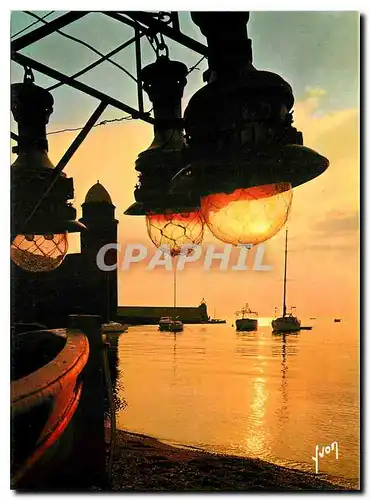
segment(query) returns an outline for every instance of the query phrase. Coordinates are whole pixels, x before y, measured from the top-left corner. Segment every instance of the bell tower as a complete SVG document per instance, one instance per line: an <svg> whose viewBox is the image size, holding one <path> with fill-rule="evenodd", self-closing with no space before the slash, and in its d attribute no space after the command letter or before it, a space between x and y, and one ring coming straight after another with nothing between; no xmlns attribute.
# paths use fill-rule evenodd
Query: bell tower
<svg viewBox="0 0 370 500"><path fill-rule="evenodd" d="M108 244L117 243L117 228L118 222L115 218L115 207L107 190L98 182L90 188L82 205L82 216L80 220L88 229L81 234L81 255L85 269L86 289L85 306L86 313L99 314L105 322L114 319L117 313L117 269L109 271L100 269L97 263L97 256L100 249ZM108 267L117 263L117 249L109 249L104 256L104 262Z"/></svg>

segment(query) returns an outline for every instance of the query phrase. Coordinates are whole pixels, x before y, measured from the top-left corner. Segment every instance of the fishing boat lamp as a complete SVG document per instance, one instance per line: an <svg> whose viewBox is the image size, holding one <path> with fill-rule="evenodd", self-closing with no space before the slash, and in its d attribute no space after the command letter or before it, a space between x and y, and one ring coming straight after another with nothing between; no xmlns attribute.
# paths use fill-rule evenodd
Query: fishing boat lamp
<svg viewBox="0 0 370 500"><path fill-rule="evenodd" d="M148 149L139 154L135 167L139 174L139 179L134 194L136 202L125 211L125 215L145 215L148 234L155 246L160 247L174 257L183 252L190 253L192 245L197 245L202 242L204 225L200 212L200 197L186 191L178 192L174 195L170 194L169 189L171 180L184 166L186 145L184 140L181 106L181 100L186 82L187 68L183 63L170 60L167 55L158 57L154 63L143 68L141 75L143 86L153 104L154 122L154 140Z"/></svg>
<svg viewBox="0 0 370 500"><path fill-rule="evenodd" d="M48 143L46 137L46 125L53 110L53 97L48 91L34 84L33 74L26 71L24 82L11 85L11 107L14 118L18 124L18 145L12 149L18 155L11 167L11 201L12 209L11 232L11 257L14 263L26 271L33 272L42 272L54 270L61 264L68 250L68 232L79 232L86 227L76 221L76 211L68 201L74 196L73 180L62 173L56 180L53 166L48 156ZM54 179L54 187L44 196ZM42 199L41 203L35 211L36 204Z"/></svg>
<svg viewBox="0 0 370 500"><path fill-rule="evenodd" d="M192 19L200 28L207 41L209 52L209 69L204 76L208 83L191 98L184 115L184 124L188 146L186 166L174 176L172 183L172 193L188 191L201 198L201 210L205 223L216 238L231 244L258 244L272 237L282 228L288 217L292 201L293 188L311 180L325 171L329 164L327 159L311 149L304 147L302 133L292 126L294 97L291 86L278 75L270 72L257 70L252 63L252 46L247 34L248 12L192 12Z"/></svg>

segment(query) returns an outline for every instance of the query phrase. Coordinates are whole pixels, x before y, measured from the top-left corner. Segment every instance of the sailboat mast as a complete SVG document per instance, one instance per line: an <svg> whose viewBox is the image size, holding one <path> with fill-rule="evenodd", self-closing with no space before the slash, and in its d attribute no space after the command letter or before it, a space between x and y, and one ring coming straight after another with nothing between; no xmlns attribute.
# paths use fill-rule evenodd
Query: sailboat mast
<svg viewBox="0 0 370 500"><path fill-rule="evenodd" d="M176 272L177 262L175 257L174 259L174 291L173 289L174 297L174 311L175 313L176 305Z"/></svg>
<svg viewBox="0 0 370 500"><path fill-rule="evenodd" d="M286 288L287 268L287 249L288 233L288 229L286 229L285 242L285 250L284 269L284 275L283 294L283 317L287 316L286 315Z"/></svg>

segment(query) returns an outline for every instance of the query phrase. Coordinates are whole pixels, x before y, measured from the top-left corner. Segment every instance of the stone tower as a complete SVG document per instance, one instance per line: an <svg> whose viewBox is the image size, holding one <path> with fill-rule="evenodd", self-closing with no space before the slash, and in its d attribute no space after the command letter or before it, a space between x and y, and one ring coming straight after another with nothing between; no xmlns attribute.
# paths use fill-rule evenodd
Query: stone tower
<svg viewBox="0 0 370 500"><path fill-rule="evenodd" d="M89 229L81 233L81 255L85 270L86 284L84 288L89 295L85 299L85 308L87 313L101 314L103 321L114 320L117 313L117 269L109 271L100 269L97 264L97 256L100 249L108 244L117 244L117 226L118 222L115 218L115 207L107 190L98 182L90 188L82 205L82 217L80 221ZM117 265L117 249L109 249L104 256L104 261L107 266Z"/></svg>

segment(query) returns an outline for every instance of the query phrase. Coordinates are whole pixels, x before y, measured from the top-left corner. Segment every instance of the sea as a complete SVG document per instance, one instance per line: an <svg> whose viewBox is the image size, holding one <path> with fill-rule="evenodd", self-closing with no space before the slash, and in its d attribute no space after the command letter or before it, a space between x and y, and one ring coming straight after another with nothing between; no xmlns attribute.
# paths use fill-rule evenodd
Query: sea
<svg viewBox="0 0 370 500"><path fill-rule="evenodd" d="M314 473L352 480L359 479L360 430L359 419L359 340L355 325L345 321L336 324L331 320L308 320L302 323L312 325L313 330L303 330L295 334L276 335L272 333L269 318L264 318L256 332L236 332L232 319L225 324L184 325L184 332L176 334L158 331L157 326L132 326L120 337L118 345L118 365L117 394L122 403L117 411L117 428L124 430L145 434L174 445L188 446L225 454L262 459L280 465Z"/></svg>

